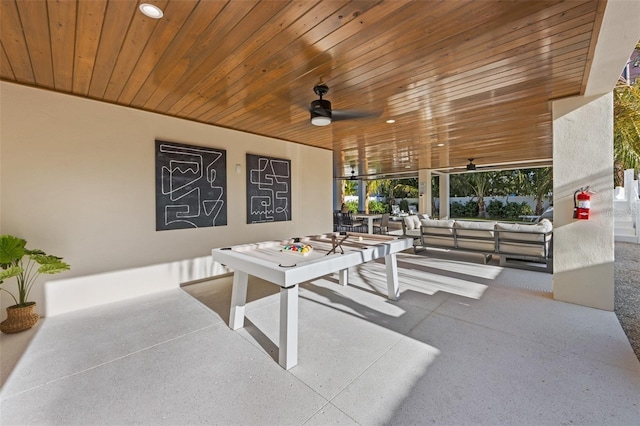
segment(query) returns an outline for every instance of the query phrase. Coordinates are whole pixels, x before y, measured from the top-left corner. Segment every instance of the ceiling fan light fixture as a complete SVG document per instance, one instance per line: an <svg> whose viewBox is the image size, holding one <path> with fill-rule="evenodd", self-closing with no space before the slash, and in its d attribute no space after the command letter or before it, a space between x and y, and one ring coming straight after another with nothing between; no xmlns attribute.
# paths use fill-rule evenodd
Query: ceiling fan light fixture
<svg viewBox="0 0 640 426"><path fill-rule="evenodd" d="M139 5L139 9L142 13L148 17L155 19L159 19L163 17L163 11L158 7L152 4L147 3L143 3Z"/></svg>
<svg viewBox="0 0 640 426"><path fill-rule="evenodd" d="M319 99L311 102L310 109L311 123L316 126L325 126L331 124L332 120L331 106L331 102L323 99Z"/></svg>
<svg viewBox="0 0 640 426"><path fill-rule="evenodd" d="M316 126L325 126L330 125L332 121L330 117L322 116L317 116L313 117L312 115L311 120L311 124L315 125Z"/></svg>

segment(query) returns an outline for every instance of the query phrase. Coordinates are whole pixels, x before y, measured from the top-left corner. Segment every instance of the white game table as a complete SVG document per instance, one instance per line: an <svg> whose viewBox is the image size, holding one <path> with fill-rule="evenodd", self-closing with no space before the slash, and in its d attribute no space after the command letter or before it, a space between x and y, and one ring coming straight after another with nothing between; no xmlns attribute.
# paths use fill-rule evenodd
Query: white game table
<svg viewBox="0 0 640 426"><path fill-rule="evenodd" d="M229 326L233 331L242 328L244 323L248 275L253 275L280 286L279 364L287 370L297 365L298 335L298 284L338 271L340 285L348 285L348 268L379 258L385 258L388 293L389 300L397 300L399 295L396 253L412 247L412 239L388 236L351 233L342 236L339 232L298 238L299 242L311 245L313 249L311 253L305 256L280 251L284 246L293 243L294 239L247 244L213 249L212 254L213 260L228 266L234 270ZM332 241L343 241L335 249Z"/></svg>

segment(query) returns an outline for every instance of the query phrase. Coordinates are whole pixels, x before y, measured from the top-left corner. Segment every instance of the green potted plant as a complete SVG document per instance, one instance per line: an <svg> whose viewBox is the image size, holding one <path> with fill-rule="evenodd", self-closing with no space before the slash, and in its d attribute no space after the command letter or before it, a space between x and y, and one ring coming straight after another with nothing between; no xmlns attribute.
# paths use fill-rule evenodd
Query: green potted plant
<svg viewBox="0 0 640 426"><path fill-rule="evenodd" d="M26 248L26 240L9 235L0 235L0 290L9 293L16 304L7 308L7 319L0 324L0 331L7 333L16 333L29 329L37 323L39 317L35 312L36 303L29 300L29 293L38 276L42 274L55 274L69 269L69 265L59 257L47 254L41 250L31 250ZM15 277L17 281L17 296L4 287L4 280Z"/></svg>

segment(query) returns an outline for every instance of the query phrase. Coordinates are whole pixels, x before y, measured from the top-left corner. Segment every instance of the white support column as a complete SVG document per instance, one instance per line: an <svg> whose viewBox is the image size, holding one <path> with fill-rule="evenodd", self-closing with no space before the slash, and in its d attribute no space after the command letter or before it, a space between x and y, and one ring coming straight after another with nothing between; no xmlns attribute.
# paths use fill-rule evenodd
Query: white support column
<svg viewBox="0 0 640 426"><path fill-rule="evenodd" d="M606 310L614 310L614 285L613 274L614 262L613 165L613 93L591 97L577 97L552 102L553 116L554 214L553 258L554 262L553 293L555 299ZM574 191L588 186L592 191L590 216L588 220L573 219Z"/></svg>
<svg viewBox="0 0 640 426"><path fill-rule="evenodd" d="M358 180L358 211L366 211L368 200L366 200L366 181L362 180Z"/></svg>
<svg viewBox="0 0 640 426"><path fill-rule="evenodd" d="M344 180L334 179L333 192L333 210L340 210L343 202L343 190Z"/></svg>
<svg viewBox="0 0 640 426"><path fill-rule="evenodd" d="M441 174L439 177L439 217L441 218L450 217L450 203L449 198L450 182L450 178L448 174Z"/></svg>
<svg viewBox="0 0 640 426"><path fill-rule="evenodd" d="M433 202L433 196L431 188L431 184L432 174L430 170L426 169L419 169L419 203L418 208L420 213L425 213L429 215L429 218L433 216L432 208Z"/></svg>
<svg viewBox="0 0 640 426"><path fill-rule="evenodd" d="M629 203L630 207L638 198L638 191L637 182L634 178L634 169L629 169L624 171L624 188L626 199Z"/></svg>

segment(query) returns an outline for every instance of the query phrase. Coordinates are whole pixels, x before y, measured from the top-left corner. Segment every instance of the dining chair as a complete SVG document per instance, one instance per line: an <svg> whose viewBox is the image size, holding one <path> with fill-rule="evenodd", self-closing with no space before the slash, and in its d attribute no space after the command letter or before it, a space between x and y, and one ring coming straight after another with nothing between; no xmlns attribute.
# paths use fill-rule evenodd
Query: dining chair
<svg viewBox="0 0 640 426"><path fill-rule="evenodd" d="M358 221L354 220L352 212L347 213L342 215L342 224L346 231L357 232L366 232L367 225L365 225L362 221Z"/></svg>
<svg viewBox="0 0 640 426"><path fill-rule="evenodd" d="M379 223L377 224L374 223L374 227L373 232L376 233L383 234L387 234L388 232L388 226L390 214L388 213L384 213Z"/></svg>

